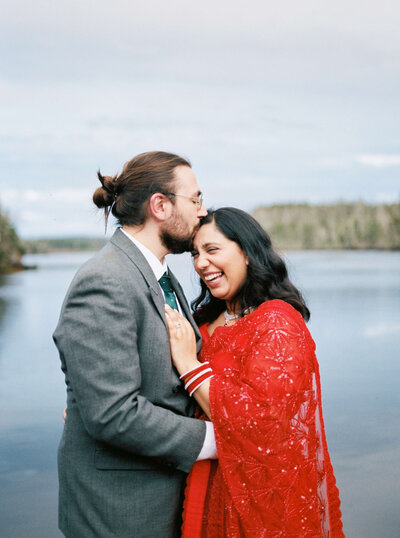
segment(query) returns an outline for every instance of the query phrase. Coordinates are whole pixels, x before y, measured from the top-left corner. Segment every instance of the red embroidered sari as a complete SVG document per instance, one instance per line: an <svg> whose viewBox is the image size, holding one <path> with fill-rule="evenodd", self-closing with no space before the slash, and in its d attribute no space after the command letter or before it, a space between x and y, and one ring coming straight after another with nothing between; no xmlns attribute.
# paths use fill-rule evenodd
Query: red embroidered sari
<svg viewBox="0 0 400 538"><path fill-rule="evenodd" d="M314 343L301 315L288 304L280 300L272 300L262 304L253 312L229 327L217 327L210 338L206 326L202 326L203 345L200 356L201 361L209 360L215 373L210 384L210 408L214 426L219 460L196 462L188 478L185 499L182 532L184 538L230 538L311 537L336 538L343 537L339 496L328 452L322 415L320 381Z"/></svg>

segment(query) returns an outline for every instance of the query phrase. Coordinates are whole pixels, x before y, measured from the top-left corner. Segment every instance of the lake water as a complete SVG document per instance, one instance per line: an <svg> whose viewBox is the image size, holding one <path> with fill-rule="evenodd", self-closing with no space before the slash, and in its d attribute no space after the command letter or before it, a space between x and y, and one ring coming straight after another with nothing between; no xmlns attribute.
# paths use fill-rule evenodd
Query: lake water
<svg viewBox="0 0 400 538"><path fill-rule="evenodd" d="M400 534L400 359L400 254L392 252L291 252L286 255L293 281L303 290L312 314L309 326L316 343L321 372L325 421L329 447L341 495L344 525L347 536L357 538L398 538ZM62 428L61 415L65 402L65 389L57 353L51 338L65 292L76 269L90 254L83 253L28 256L25 263L38 264L38 269L0 277L0 537L5 538L37 538L62 536L57 529L57 491L56 450ZM189 256L183 255L169 261L191 299L195 294L196 279L191 269Z"/></svg>

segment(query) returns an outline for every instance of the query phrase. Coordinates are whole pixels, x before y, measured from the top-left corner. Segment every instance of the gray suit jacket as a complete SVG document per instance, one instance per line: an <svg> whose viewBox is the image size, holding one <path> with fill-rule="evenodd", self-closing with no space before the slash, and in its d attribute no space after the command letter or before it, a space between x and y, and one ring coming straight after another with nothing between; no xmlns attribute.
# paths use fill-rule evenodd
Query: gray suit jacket
<svg viewBox="0 0 400 538"><path fill-rule="evenodd" d="M114 537L130 538L151 537L165 538L178 536L184 480L202 447L205 435L205 422L190 418L193 412L193 401L189 399L171 362L168 334L164 314L164 298L153 272L136 246L118 229L107 245L78 271L68 291L53 338L58 348L67 387L67 418L59 449L59 526L64 534L75 538ZM182 290L175 277L171 275L172 284L183 309L194 328L200 345L200 335L194 323Z"/></svg>

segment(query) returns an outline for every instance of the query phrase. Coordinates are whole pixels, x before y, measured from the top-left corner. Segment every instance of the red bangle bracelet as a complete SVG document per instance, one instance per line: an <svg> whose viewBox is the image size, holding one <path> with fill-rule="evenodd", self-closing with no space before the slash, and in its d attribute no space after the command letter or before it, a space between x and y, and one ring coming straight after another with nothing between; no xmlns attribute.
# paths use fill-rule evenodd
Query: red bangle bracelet
<svg viewBox="0 0 400 538"><path fill-rule="evenodd" d="M214 376L212 372L212 371L204 374L197 379L189 383L189 385L187 389L191 397L193 394L201 385Z"/></svg>
<svg viewBox="0 0 400 538"><path fill-rule="evenodd" d="M185 385L185 389L189 391L189 387L191 387L193 383L196 383L196 381L206 375L212 374L212 369L208 367L203 369L200 371L199 369L196 374L197 375L192 376L189 380L186 381Z"/></svg>
<svg viewBox="0 0 400 538"><path fill-rule="evenodd" d="M207 361L186 372L180 376L180 380L181 379L186 383L187 381L206 369L209 368L209 362Z"/></svg>

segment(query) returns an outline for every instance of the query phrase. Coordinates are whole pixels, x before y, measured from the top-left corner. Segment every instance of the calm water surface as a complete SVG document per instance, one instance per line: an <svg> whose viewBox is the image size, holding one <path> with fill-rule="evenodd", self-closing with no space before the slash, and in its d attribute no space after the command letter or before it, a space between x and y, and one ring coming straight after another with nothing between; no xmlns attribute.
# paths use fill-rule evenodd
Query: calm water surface
<svg viewBox="0 0 400 538"><path fill-rule="evenodd" d="M316 342L321 371L325 422L329 446L341 495L346 536L357 538L398 538L400 534L400 393L399 389L400 367L400 254L387 252L293 252L286 255L292 278L303 291L312 312L310 329ZM64 383L57 354L51 336L56 324L62 300L75 270L90 254L30 255L25 262L38 264L38 269L0 278L0 537L5 538L25 537L36 538L62 536L57 529L57 493L56 450L62 428L61 413L65 403ZM189 256L172 257L169 262L191 299L196 293L196 279L191 269Z"/></svg>

